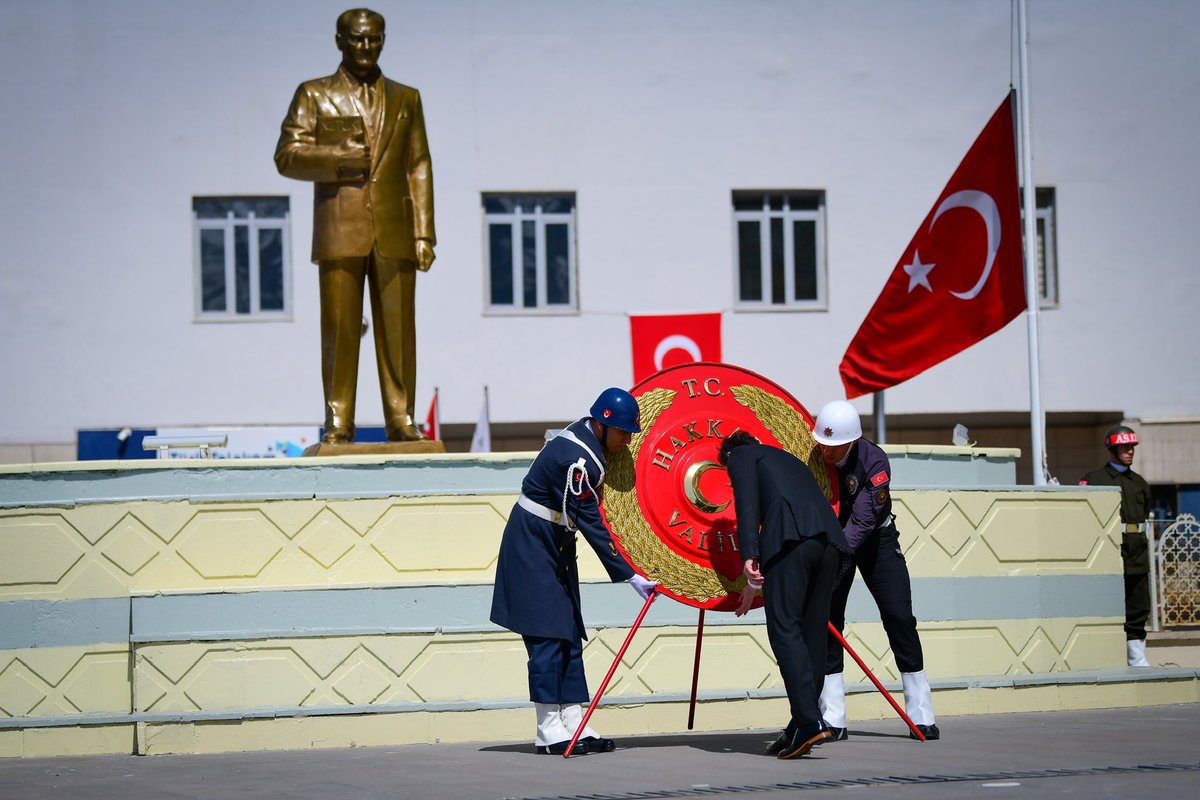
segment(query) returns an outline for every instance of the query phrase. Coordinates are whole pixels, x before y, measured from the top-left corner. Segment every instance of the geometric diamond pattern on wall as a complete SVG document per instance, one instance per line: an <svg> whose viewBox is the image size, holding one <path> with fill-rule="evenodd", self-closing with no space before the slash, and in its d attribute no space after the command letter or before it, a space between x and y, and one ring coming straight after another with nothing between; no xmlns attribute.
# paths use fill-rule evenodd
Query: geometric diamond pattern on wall
<svg viewBox="0 0 1200 800"><path fill-rule="evenodd" d="M980 537L1000 562L1016 567L1080 568L1088 564L1099 552L1100 539L1094 526L1090 528L1081 523L1081 516L1092 516L1087 505L1046 503L1028 500L1000 505L995 510L988 527Z"/></svg>
<svg viewBox="0 0 1200 800"><path fill-rule="evenodd" d="M238 708L389 705L473 701L520 701L527 697L526 653L519 637L506 632L482 634L403 634L213 643L190 642L138 645L135 678L141 710L160 712L223 711ZM1011 675L1119 665L1110 654L1123 655L1121 623L1113 620L1011 620L969 624L938 623L920 626L927 671L932 679L962 675ZM664 626L640 629L617 668L605 695L613 698L652 694L682 694L690 692L695 643L694 627ZM711 625L705 631L699 688L702 692L783 688L763 625ZM881 681L901 679L880 623L857 623L847 627L846 639ZM590 687L596 689L628 633L626 628L597 630L585 644L584 659ZM848 683L867 681L848 654L844 663Z"/></svg>
<svg viewBox="0 0 1200 800"><path fill-rule="evenodd" d="M765 638L765 629L745 626L708 627L702 642L701 682L707 691L768 688L779 683L778 670ZM615 695L626 694L667 693L678 691L682 682L689 686L694 667L696 632L692 630L672 633L657 633L636 655L637 660L630 676L614 688ZM599 670L606 670L612 657L606 647L603 656L592 658L592 664ZM611 637L601 636L607 642Z"/></svg>
<svg viewBox="0 0 1200 800"><path fill-rule="evenodd" d="M196 515L183 529L176 545L179 556L203 578L211 580L221 578L248 578L258 576L275 556L281 552L286 537L257 509L239 508L235 510L206 510Z"/></svg>
<svg viewBox="0 0 1200 800"><path fill-rule="evenodd" d="M919 625L926 670L933 677L980 675L1010 675L1118 667L1124 664L1122 621L1103 618L1070 618L1066 619L1027 619L964 623L923 623ZM857 623L847 627L846 639L879 678L900 679L880 623ZM861 674L848 655L845 660L847 671Z"/></svg>
<svg viewBox="0 0 1200 800"><path fill-rule="evenodd" d="M399 678L415 698L422 702L449 702L462 700L468 691L472 696L479 691L503 692L506 697L524 693L526 688L520 684L501 686L492 681L501 667L500 660L491 656L509 656L506 660L510 669L519 662L511 657L514 651L508 648L493 654L489 642L495 642L494 637L474 637L434 638L413 661L401 669ZM519 664L524 667L527 657L520 657Z"/></svg>
<svg viewBox="0 0 1200 800"><path fill-rule="evenodd" d="M951 559L957 559L963 552L964 547L976 536L977 530L964 515L952 513L958 506L947 505L944 512L927 527L927 532L931 540Z"/></svg>
<svg viewBox="0 0 1200 800"><path fill-rule="evenodd" d="M0 510L0 600L126 596L132 591L212 591L310 586L324 587L434 583L489 583L512 496L492 495L348 500L292 500L245 502L131 501L89 505L59 512L21 508ZM1119 535L1111 523L1118 499L1101 492L1073 492L901 490L893 494L902 544L913 577L983 576L1110 573L1120 570ZM598 562L586 547L579 560L584 580L608 580Z"/></svg>
<svg viewBox="0 0 1200 800"><path fill-rule="evenodd" d="M26 716L39 717L78 713L128 711L130 687L128 652L102 647L44 648L22 651L19 658L0 652L0 716Z"/></svg>
<svg viewBox="0 0 1200 800"><path fill-rule="evenodd" d="M331 567L354 548L358 541L358 534L339 517L327 509L323 509L316 517L305 525L296 540L301 550L327 569Z"/></svg>
<svg viewBox="0 0 1200 800"><path fill-rule="evenodd" d="M482 634L403 634L218 643L185 642L137 645L134 677L140 712L222 711L239 708L437 703L469 701L510 701L527 697L526 653L520 638L506 632ZM612 696L689 691L695 629L668 627L640 629L607 692ZM712 626L706 632L701 686L707 691L782 687L762 626ZM590 683L596 687L628 632L627 628L598 631L587 643L584 656Z"/></svg>
<svg viewBox="0 0 1200 800"><path fill-rule="evenodd" d="M374 702L390 688L396 676L394 672L368 649L363 646L355 649L351 660L338 670L338 674L331 682L335 692L351 705L368 705Z"/></svg>
<svg viewBox="0 0 1200 800"><path fill-rule="evenodd" d="M84 556L87 542L60 514L29 513L24 515L9 515L0 517L0 586L53 585L61 581Z"/></svg>
<svg viewBox="0 0 1200 800"><path fill-rule="evenodd" d="M373 546L397 572L486 571L495 561L499 543L506 521L490 502L476 502L447 507L441 504L411 504L390 509L375 525L377 532ZM433 547L429 544L448 540L456 542L454 549Z"/></svg>
<svg viewBox="0 0 1200 800"><path fill-rule="evenodd" d="M36 707L46 699L47 693L39 684L40 682L33 680L24 664L14 659L0 674L0 710L5 716L14 717L29 716Z"/></svg>
<svg viewBox="0 0 1200 800"><path fill-rule="evenodd" d="M299 500L246 502L120 501L52 512L18 508L0 510L0 601L37 598L124 597L131 592L210 591L308 586L358 586L434 580L440 583L490 582L511 496L477 497L447 496L431 498L389 498L354 500Z"/></svg>
<svg viewBox="0 0 1200 800"><path fill-rule="evenodd" d="M101 554L129 576L135 575L160 553L161 541L155 538L148 528L132 514L126 514L106 536L101 547Z"/></svg>
<svg viewBox="0 0 1200 800"><path fill-rule="evenodd" d="M213 646L180 683L180 688L197 707L203 709L292 707L301 705L312 690L310 672L288 647L269 647L255 648L253 658L246 658L241 646L227 645L223 647Z"/></svg>

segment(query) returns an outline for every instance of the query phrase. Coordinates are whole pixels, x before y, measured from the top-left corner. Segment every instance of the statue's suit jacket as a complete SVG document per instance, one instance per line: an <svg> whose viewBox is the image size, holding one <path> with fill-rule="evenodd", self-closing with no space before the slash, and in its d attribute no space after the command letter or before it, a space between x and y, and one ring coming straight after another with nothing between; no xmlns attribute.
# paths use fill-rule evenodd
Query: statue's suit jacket
<svg viewBox="0 0 1200 800"><path fill-rule="evenodd" d="M333 146L317 146L317 120L322 117L361 116L352 96L354 82L340 69L334 75L305 82L298 87L282 128L274 159L281 174L287 177L315 182L312 261L368 256L374 246L381 257L416 261L416 239L425 239L436 245L431 163L419 91L380 76L375 85L377 96L383 98L374 137L368 124L371 169L367 177L339 177Z"/></svg>

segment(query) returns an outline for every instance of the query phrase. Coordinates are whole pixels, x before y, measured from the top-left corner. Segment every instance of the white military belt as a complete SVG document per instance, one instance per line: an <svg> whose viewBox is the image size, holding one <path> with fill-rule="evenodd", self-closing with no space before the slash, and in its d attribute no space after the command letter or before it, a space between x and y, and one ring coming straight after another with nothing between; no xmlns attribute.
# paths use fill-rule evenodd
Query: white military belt
<svg viewBox="0 0 1200 800"><path fill-rule="evenodd" d="M1144 530L1145 523L1125 523L1123 526L1125 533L1142 533Z"/></svg>
<svg viewBox="0 0 1200 800"><path fill-rule="evenodd" d="M517 499L517 505L533 515L554 524L574 528L575 526L572 520L564 515L561 511L557 511L541 505L526 496L522 492Z"/></svg>

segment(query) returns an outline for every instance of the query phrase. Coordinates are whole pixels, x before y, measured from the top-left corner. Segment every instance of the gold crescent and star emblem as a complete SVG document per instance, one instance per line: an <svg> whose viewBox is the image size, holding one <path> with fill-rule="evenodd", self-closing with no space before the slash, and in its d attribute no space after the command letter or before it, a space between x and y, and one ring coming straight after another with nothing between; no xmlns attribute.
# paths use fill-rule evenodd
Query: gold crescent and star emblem
<svg viewBox="0 0 1200 800"><path fill-rule="evenodd" d="M695 362L668 368L640 382L632 391L639 404L641 432L634 435L629 447L610 456L602 508L616 543L626 560L645 576L660 582L661 591L690 606L718 610L734 610L745 582L732 491L726 471L716 460L722 440L735 430L745 429L764 443L787 450L807 464L833 504L837 501L836 473L823 460L812 433L813 416L781 387L751 371L726 364Z"/></svg>
<svg viewBox="0 0 1200 800"><path fill-rule="evenodd" d="M687 499L698 510L707 514L717 514L729 506L729 499L718 505L705 497L700 487L700 478L711 469L717 469L724 472L724 467L713 461L704 460L695 462L688 467L684 474L684 492Z"/></svg>

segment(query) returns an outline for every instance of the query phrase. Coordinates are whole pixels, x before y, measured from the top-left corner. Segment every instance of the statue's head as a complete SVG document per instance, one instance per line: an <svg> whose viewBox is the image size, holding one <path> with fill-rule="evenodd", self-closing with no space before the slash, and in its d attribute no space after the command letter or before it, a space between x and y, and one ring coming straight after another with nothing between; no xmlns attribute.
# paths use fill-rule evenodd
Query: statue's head
<svg viewBox="0 0 1200 800"><path fill-rule="evenodd" d="M360 79L366 79L375 72L383 47L385 35L385 22L383 16L376 12L365 8L358 8L345 11L339 17L337 23L336 43L343 56L342 63L349 72Z"/></svg>

